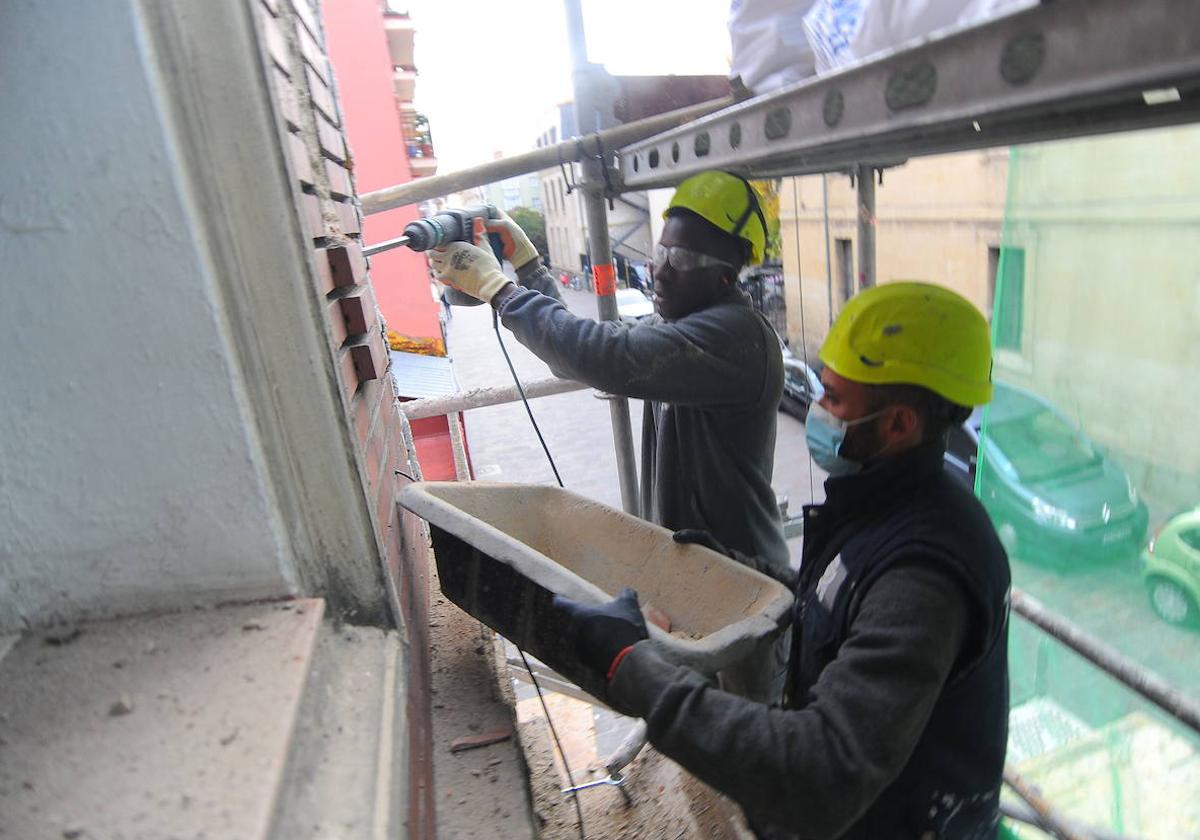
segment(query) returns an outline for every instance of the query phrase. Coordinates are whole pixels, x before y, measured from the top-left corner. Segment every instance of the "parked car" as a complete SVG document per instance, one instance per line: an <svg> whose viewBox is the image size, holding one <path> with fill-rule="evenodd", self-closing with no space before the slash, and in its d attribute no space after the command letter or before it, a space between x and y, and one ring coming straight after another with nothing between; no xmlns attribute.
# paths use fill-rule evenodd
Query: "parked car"
<svg viewBox="0 0 1200 840"><path fill-rule="evenodd" d="M1147 590L1152 608L1159 617L1170 623L1180 625L1196 625L1200 619L1200 504L1192 509L1183 511L1168 520L1158 531L1141 554L1142 566L1142 578Z"/></svg>
<svg viewBox="0 0 1200 840"><path fill-rule="evenodd" d="M819 373L821 364L818 360L813 360L814 367L794 355L787 346L781 343L785 380L780 405L780 410L802 421L806 419L810 404L819 398L823 391Z"/></svg>
<svg viewBox="0 0 1200 840"><path fill-rule="evenodd" d="M1057 566L1134 556L1144 541L1149 514L1129 476L1093 444L1079 428L1050 403L1021 388L996 381L986 436L980 445L983 411L977 409L962 426L951 431L946 459L947 467L974 487L980 456L984 467L978 471L979 495L1010 555Z"/></svg>
<svg viewBox="0 0 1200 840"><path fill-rule="evenodd" d="M628 288L616 290L615 295L619 317L640 318L653 314L654 310L653 302L640 290Z"/></svg>

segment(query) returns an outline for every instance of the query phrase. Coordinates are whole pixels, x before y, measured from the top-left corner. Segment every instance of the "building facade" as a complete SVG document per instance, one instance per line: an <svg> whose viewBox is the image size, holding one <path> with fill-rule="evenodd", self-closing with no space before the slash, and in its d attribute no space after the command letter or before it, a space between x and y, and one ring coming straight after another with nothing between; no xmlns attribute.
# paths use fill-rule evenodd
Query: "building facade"
<svg viewBox="0 0 1200 840"><path fill-rule="evenodd" d="M1008 166L1008 149L922 158L883 171L882 184L877 186L875 219L877 283L906 279L927 281L957 289L986 313L990 313L1003 217ZM790 345L816 351L844 302L860 289L857 259L859 213L856 190L848 176L828 175L784 179L780 189L780 231L785 277Z"/></svg>
<svg viewBox="0 0 1200 840"><path fill-rule="evenodd" d="M428 536L394 504L419 446L398 407L377 299L366 259L341 106L318 7L307 0L117 2L100 5L16 4L4 22L25 34L0 54L0 73L30 80L7 97L0 138L16 157L0 177L4 209L0 245L18 282L0 315L6 394L0 534L0 778L30 780L0 790L0 832L13 836L166 836L181 831L223 837L295 836L325 825L337 836L365 836L361 814L370 813L376 834L434 838L428 655ZM318 743L316 719L337 720L338 738ZM67 627L56 648L41 637L53 627Z"/></svg>
<svg viewBox="0 0 1200 840"><path fill-rule="evenodd" d="M529 174L486 185L483 190L487 202L507 212L519 207L527 208L544 214L543 193L538 173ZM497 151L494 158L499 159L503 155Z"/></svg>
<svg viewBox="0 0 1200 840"><path fill-rule="evenodd" d="M343 0L321 5L328 36L329 55L345 117L346 131L357 191L366 193L436 173L437 166L428 121L412 105L418 76L414 60L415 24L408 14L385 7L379 0ZM437 304L430 293L426 258L401 247L371 257L371 269L380 308L393 339L410 339L419 342L441 342L442 336ZM418 209L409 205L364 218L363 238L367 245L401 236L404 226L418 217Z"/></svg>

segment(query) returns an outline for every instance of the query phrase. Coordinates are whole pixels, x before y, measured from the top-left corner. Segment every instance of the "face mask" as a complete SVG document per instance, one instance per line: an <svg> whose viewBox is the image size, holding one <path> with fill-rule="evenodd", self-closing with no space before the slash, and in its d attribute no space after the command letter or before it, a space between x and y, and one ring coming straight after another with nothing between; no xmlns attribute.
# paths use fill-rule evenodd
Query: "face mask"
<svg viewBox="0 0 1200 840"><path fill-rule="evenodd" d="M806 439L811 457L816 464L828 472L832 478L856 473L862 469L862 462L840 456L840 450L845 438L847 429L878 418L883 414L884 410L879 411L851 421L842 420L833 416L820 403L814 402L810 407L805 423L806 427Z"/></svg>

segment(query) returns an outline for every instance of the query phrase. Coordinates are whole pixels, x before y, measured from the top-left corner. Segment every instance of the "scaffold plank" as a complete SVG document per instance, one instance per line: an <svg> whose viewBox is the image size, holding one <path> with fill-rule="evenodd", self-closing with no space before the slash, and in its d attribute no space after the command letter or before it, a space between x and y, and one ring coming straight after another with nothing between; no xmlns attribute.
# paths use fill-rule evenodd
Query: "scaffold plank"
<svg viewBox="0 0 1200 840"><path fill-rule="evenodd" d="M625 190L667 186L703 169L721 168L761 177L845 170L859 163L891 163L909 157L1176 124L1200 120L1200 3L1185 0L1055 0L969 28L961 28L905 46L858 65L746 101L622 149L620 165Z"/></svg>

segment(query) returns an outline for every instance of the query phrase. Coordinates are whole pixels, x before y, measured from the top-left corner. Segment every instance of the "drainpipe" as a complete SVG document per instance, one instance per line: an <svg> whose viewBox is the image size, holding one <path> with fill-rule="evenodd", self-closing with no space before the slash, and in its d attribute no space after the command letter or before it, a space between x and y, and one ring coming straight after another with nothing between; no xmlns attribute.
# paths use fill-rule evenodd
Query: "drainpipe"
<svg viewBox="0 0 1200 840"><path fill-rule="evenodd" d="M580 138L578 145L585 156L581 162L581 201L584 210L599 320L617 320L618 314L615 298L615 277L605 204L606 167L615 149L601 147L597 132L607 126L597 123L597 98L594 91L594 68L587 62L586 41L580 0L564 0L573 62L574 97ZM637 478L628 400L623 397L608 397L622 502L625 511L635 515L639 513Z"/></svg>
<svg viewBox="0 0 1200 840"><path fill-rule="evenodd" d="M876 281L875 214L875 170L872 166L860 164L857 168L858 221L859 291L874 285Z"/></svg>
<svg viewBox="0 0 1200 840"><path fill-rule="evenodd" d="M828 311L829 327L833 326L834 314L832 284L832 272L830 238L829 217L828 179L827 173L822 173L824 239L826 262Z"/></svg>

